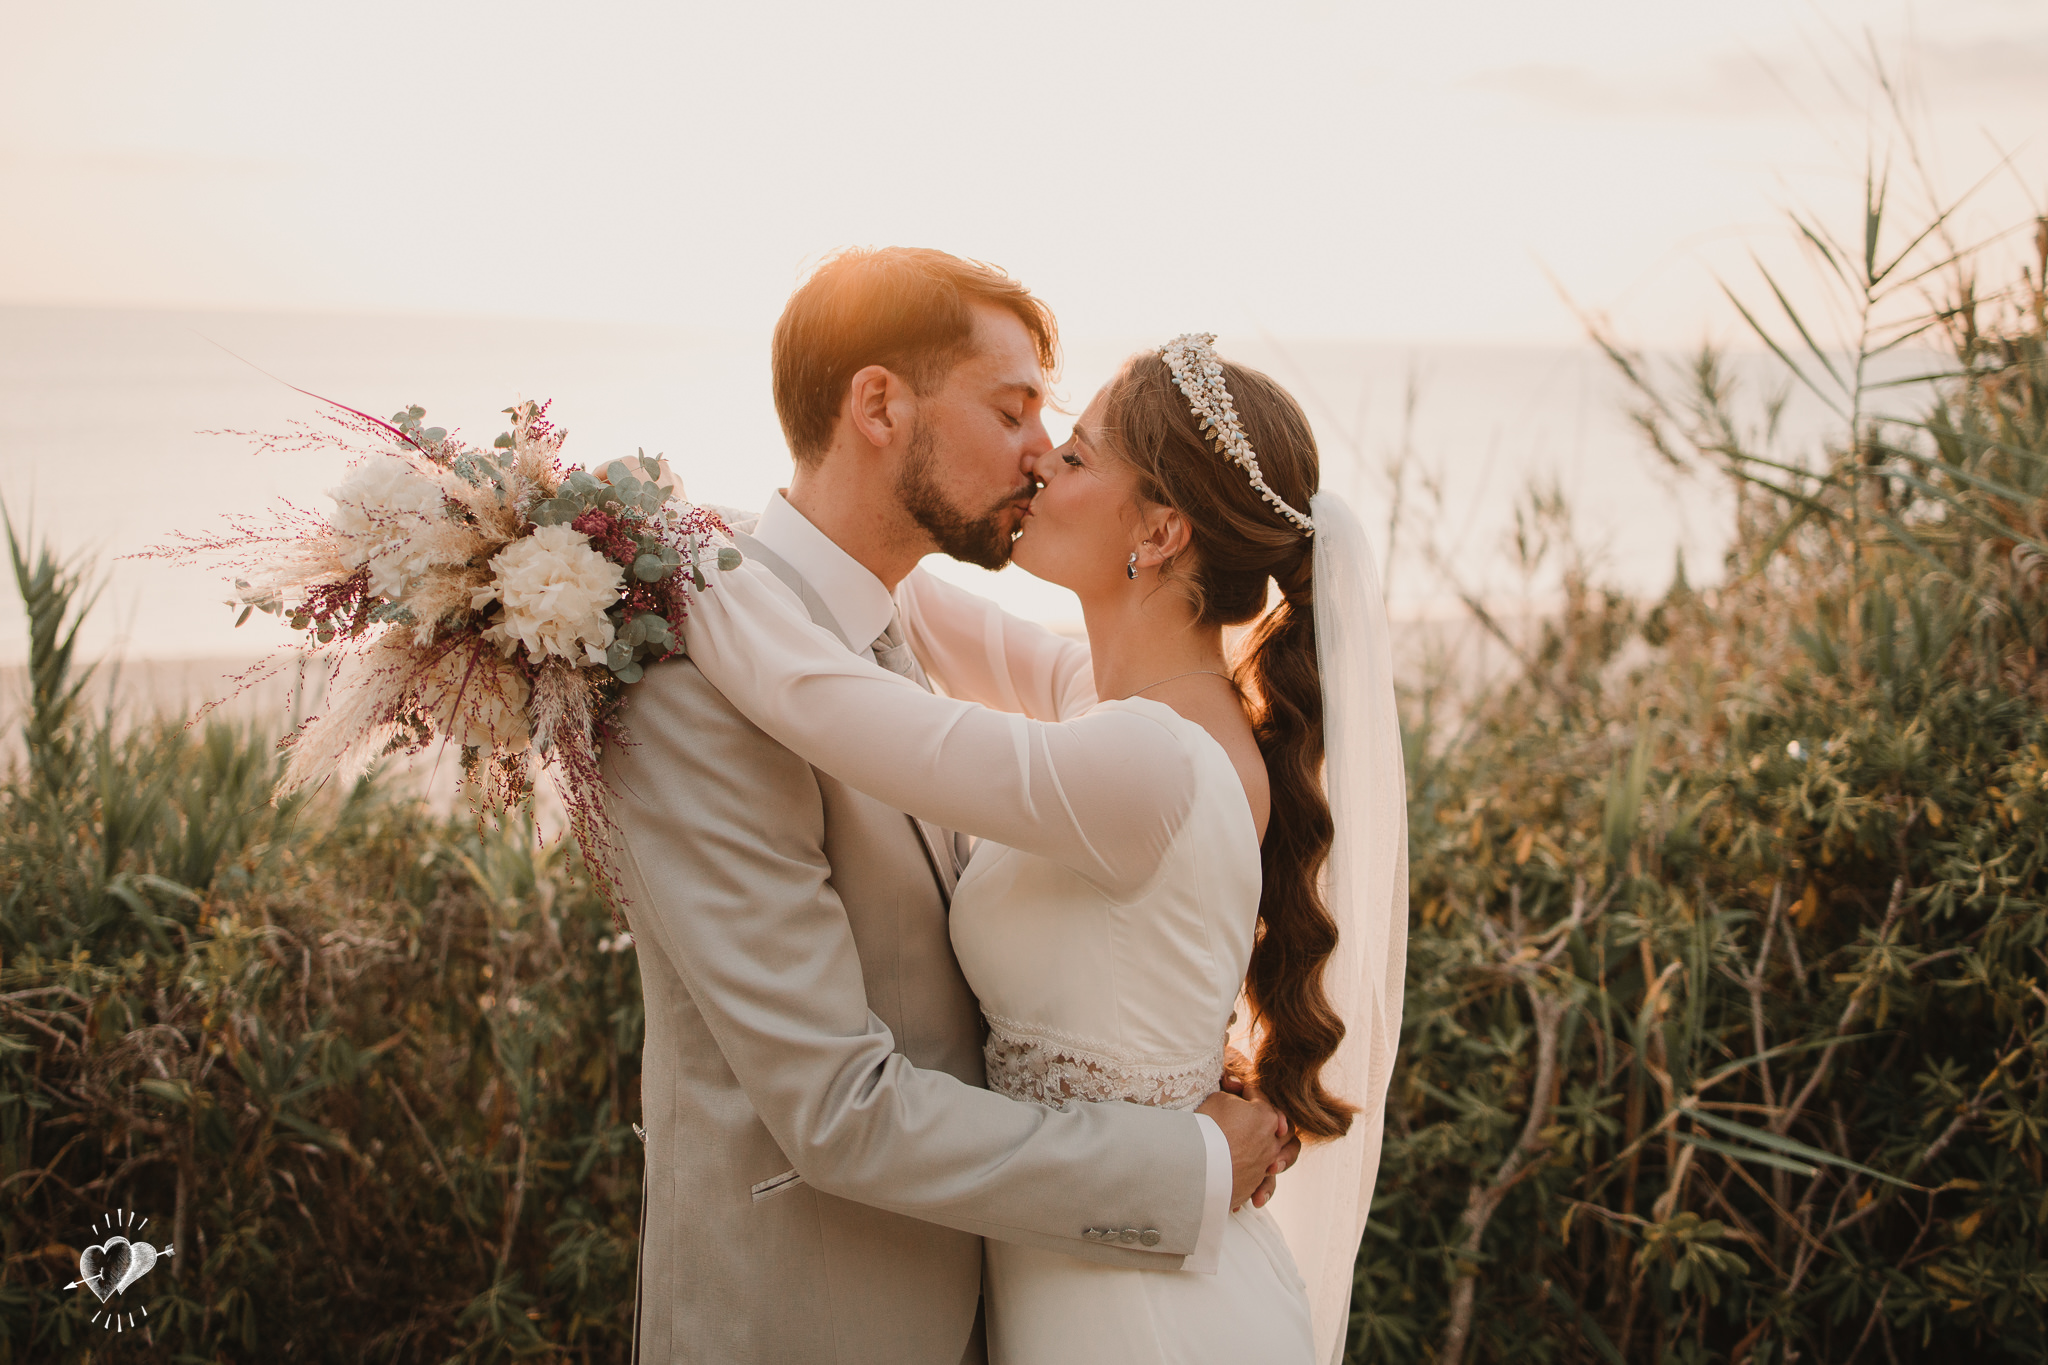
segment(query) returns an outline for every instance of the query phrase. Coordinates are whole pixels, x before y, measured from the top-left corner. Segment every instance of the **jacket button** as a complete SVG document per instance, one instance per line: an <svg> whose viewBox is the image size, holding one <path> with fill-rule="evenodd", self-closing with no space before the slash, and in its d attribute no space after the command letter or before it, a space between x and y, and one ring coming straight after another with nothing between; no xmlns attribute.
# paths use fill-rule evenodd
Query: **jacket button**
<svg viewBox="0 0 2048 1365"><path fill-rule="evenodd" d="M1161 1242L1162 1238L1158 1230L1149 1228L1142 1231L1139 1236L1139 1240L1144 1246L1151 1247L1156 1246Z"/></svg>
<svg viewBox="0 0 2048 1365"><path fill-rule="evenodd" d="M1139 1229L1127 1227L1121 1230L1119 1237L1120 1241L1127 1244L1136 1244L1139 1239Z"/></svg>

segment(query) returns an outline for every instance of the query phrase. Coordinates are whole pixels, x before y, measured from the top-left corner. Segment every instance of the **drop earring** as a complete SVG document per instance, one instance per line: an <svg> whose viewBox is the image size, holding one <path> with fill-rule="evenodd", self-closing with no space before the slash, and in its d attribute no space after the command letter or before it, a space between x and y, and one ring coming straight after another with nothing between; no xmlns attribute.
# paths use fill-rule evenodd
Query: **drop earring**
<svg viewBox="0 0 2048 1365"><path fill-rule="evenodd" d="M1137 577L1136 568L1136 564L1138 556L1134 551L1130 556L1126 566L1126 570L1127 578L1134 581Z"/></svg>

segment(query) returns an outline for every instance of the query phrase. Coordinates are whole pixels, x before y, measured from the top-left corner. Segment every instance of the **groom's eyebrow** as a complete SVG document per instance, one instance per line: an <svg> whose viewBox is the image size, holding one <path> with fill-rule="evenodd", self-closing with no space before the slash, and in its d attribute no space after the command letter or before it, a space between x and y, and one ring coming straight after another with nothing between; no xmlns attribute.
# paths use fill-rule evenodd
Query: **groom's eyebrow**
<svg viewBox="0 0 2048 1365"><path fill-rule="evenodd" d="M1037 385L1022 381L1008 381L997 386L999 392L1017 391L1023 393L1026 397L1034 400L1042 397L1042 392Z"/></svg>

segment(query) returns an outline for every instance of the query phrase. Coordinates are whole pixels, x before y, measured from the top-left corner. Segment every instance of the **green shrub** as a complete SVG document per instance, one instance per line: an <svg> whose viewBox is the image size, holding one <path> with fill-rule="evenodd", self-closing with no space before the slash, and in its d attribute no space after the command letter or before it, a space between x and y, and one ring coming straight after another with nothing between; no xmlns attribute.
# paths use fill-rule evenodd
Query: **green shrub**
<svg viewBox="0 0 2048 1365"><path fill-rule="evenodd" d="M1673 392L1640 357L1607 345L1641 397L1641 427L1674 465L1735 480L1738 526L1722 586L1693 592L1682 578L1647 611L1567 564L1565 609L1530 642L1505 639L1524 664L1510 680L1459 707L1435 692L1410 696L1412 931L1402 1058L1389 1103L1390 1132L1356 1284L1351 1360L1659 1362L2037 1361L2048 1357L2043 1130L2048 1124L2048 719L2048 381L2043 352L2048 220L2038 225L2039 259L2012 295L1975 299L1968 252L1946 262L1957 295L1938 312L1885 323L1941 251L1939 232L1895 248L1878 184L1853 251L1802 223L1861 338L1845 359L1818 346L1773 280L1785 338L1756 321L1790 373L1842 416L1843 443L1809 462L1773 450L1746 430L1723 361L1706 351ZM1909 339L1950 343L1925 417L1898 421L1873 414L1869 362ZM1529 513L1563 541L1559 507L1539 498Z"/></svg>
<svg viewBox="0 0 2048 1365"><path fill-rule="evenodd" d="M268 736L216 722L194 732L168 721L122 731L79 715L67 657L83 581L12 545L35 631L26 761L0 792L0 1363L63 1359L409 1361L537 1356L623 1360L631 1324L642 1159L635 1134L642 1002L631 954L603 950L612 922L575 859L519 822L487 833L435 818L386 776L274 808L267 799L278 768ZM180 1249L121 1297L135 1325L117 1335L90 1321L102 1307L72 1280L91 1224L122 1208L151 1217L135 1238Z"/></svg>

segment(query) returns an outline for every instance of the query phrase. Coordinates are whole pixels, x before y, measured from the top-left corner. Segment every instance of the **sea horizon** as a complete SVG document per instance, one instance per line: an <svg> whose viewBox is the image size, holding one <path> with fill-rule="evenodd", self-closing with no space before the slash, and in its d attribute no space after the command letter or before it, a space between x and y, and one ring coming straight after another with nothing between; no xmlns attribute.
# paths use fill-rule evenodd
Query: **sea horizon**
<svg viewBox="0 0 2048 1365"><path fill-rule="evenodd" d="M279 499L318 509L346 467L339 453L265 454L247 433L284 434L321 418L323 406L293 386L378 415L418 402L433 421L488 445L513 400L542 397L570 435L563 456L577 464L645 451L667 454L696 501L758 509L790 471L769 393L766 337L650 324L393 314L0 305L0 492L18 529L92 561L107 590L81 634L82 657L139 660L259 658L285 634L265 617L235 631L222 574L131 557L180 533L217 528L228 514L260 514ZM1224 338L1224 354L1269 371L1300 399L1317 430L1328 485L1349 496L1381 548L1391 615L1406 622L1458 618L1465 593L1511 610L1538 610L1557 588L1554 564L1525 579L1505 547L1530 487L1554 487L1573 510L1577 533L1609 583L1640 596L1663 591L1682 557L1691 582L1718 579L1731 502L1719 477L1681 478L1654 457L1628 419L1626 385L1594 344ZM1012 568L996 574L934 558L927 564L1027 617L1071 627L1080 616L1072 595ZM1137 343L1128 338L1068 337L1057 392L1066 413L1047 417L1055 438ZM0 667L26 659L25 618L13 594L0 595ZM1821 431L1824 411L1794 400L1786 421L1792 436ZM1733 371L1760 387L1767 366L1760 354L1735 353ZM1406 449L1401 529L1390 536L1400 452Z"/></svg>

